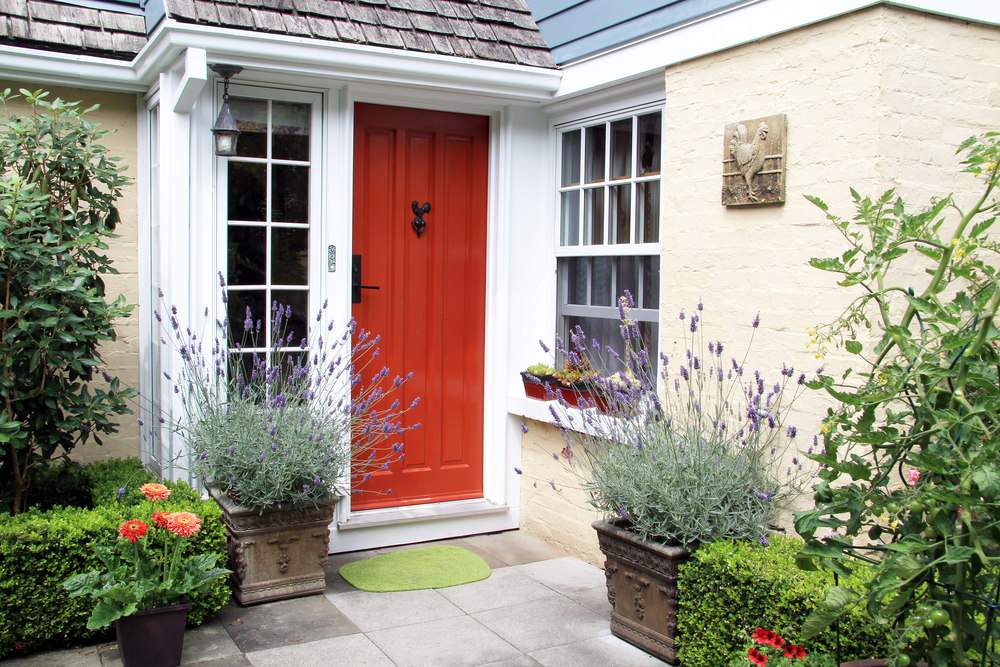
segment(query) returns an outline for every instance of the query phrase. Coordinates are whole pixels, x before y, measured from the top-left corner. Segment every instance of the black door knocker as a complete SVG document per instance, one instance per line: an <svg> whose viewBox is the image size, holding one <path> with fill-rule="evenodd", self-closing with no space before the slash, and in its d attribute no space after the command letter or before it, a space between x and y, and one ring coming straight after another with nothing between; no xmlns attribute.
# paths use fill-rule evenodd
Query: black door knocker
<svg viewBox="0 0 1000 667"><path fill-rule="evenodd" d="M431 206L429 203L425 203L422 207L418 205L418 201L413 201L411 205L411 209L416 216L412 222L413 228L419 238L426 229L427 223L422 217L431 211Z"/></svg>

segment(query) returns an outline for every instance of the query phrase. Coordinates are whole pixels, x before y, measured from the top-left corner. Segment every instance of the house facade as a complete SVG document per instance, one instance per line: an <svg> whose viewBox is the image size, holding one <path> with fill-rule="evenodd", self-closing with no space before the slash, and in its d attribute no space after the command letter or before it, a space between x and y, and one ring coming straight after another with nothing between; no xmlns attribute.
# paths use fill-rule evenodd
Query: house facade
<svg viewBox="0 0 1000 667"><path fill-rule="evenodd" d="M577 324L611 342L616 293L630 289L646 336L664 352L674 348L676 312L703 300L711 337L739 343L756 311L763 319L754 344L761 368L814 365L804 329L839 313L831 280L806 266L810 257L839 254L838 238L801 194L814 194L849 213L849 186L875 194L893 186L916 203L952 190L959 197L973 189L955 170L954 147L969 135L1000 127L1000 8L986 3L938 2L655 1L630 3L499 0L292 0L131 2L8 0L0 9L0 86L56 89L61 97L102 103L100 122L119 129L114 138L136 181L122 210L125 231L113 249L122 294L140 306L105 355L112 371L140 387L146 400L169 406L174 357L161 351L155 317L159 289L196 330L249 306L257 312L275 299L309 313L325 302L337 322L351 318L383 335L392 371L412 371L421 403L410 417L422 423L388 484L402 493L339 503L330 550L343 551L521 527L596 562L588 511L573 502L573 484L553 457L562 446L542 403L525 398L517 372L543 358L538 344ZM784 204L722 206L726 124L777 115L785 117ZM82 457L139 452L169 477L187 478L183 442L127 427L114 451L86 450ZM211 131L226 91L211 65L240 66L228 85L229 101L242 132L236 157L215 156ZM819 398L803 401L801 422L817 421L825 406ZM230 305L220 302L219 273L229 284ZM426 203L421 234L412 224Z"/></svg>

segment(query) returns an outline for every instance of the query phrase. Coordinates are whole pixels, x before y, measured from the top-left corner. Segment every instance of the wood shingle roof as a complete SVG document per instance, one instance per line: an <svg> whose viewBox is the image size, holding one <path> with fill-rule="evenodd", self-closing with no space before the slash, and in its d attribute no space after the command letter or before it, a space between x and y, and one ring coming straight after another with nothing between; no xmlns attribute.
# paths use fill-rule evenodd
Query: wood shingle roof
<svg viewBox="0 0 1000 667"><path fill-rule="evenodd" d="M525 0L164 0L166 16L180 22L270 33L540 67L556 68L546 43L533 20ZM0 0L0 42L128 59L134 56L144 45L147 37L143 15L94 9L67 3L38 0Z"/></svg>

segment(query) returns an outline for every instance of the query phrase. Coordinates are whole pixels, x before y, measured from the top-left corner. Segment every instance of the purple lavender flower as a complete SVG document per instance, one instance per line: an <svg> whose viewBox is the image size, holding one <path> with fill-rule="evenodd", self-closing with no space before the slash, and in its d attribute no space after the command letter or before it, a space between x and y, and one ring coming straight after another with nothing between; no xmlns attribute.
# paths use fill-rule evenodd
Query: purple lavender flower
<svg viewBox="0 0 1000 667"><path fill-rule="evenodd" d="M621 518L627 518L627 513L626 509L622 507L622 508L619 509L619 511Z"/></svg>
<svg viewBox="0 0 1000 667"><path fill-rule="evenodd" d="M806 375L805 373L801 373L799 377L797 382L799 385L803 385L805 383L806 379Z"/></svg>
<svg viewBox="0 0 1000 667"><path fill-rule="evenodd" d="M757 329L760 323L760 320L759 311L752 322L752 327Z"/></svg>
<svg viewBox="0 0 1000 667"><path fill-rule="evenodd" d="M684 312L682 310L679 314L679 319L683 321L686 317Z"/></svg>
<svg viewBox="0 0 1000 667"><path fill-rule="evenodd" d="M126 493L126 487L123 486L118 489L117 494L118 499L121 499Z"/></svg>
<svg viewBox="0 0 1000 667"><path fill-rule="evenodd" d="M787 437L791 439L795 438L796 434L797 434L797 430L795 426L789 426L787 432ZM797 463L796 462L793 458L793 463Z"/></svg>
<svg viewBox="0 0 1000 667"><path fill-rule="evenodd" d="M523 472L520 468L515 467L514 469L516 473L516 474L520 475L524 473Z"/></svg>
<svg viewBox="0 0 1000 667"><path fill-rule="evenodd" d="M139 426L144 426L144 422L141 418L137 418L137 420L136 421Z"/></svg>
<svg viewBox="0 0 1000 667"><path fill-rule="evenodd" d="M530 431L529 430L525 423L522 421L521 427L522 433L526 434Z"/></svg>
<svg viewBox="0 0 1000 667"><path fill-rule="evenodd" d="M693 333L697 331L697 323L699 319L698 316L693 315L690 319L690 331Z"/></svg>
<svg viewBox="0 0 1000 667"><path fill-rule="evenodd" d="M543 351L547 353L550 352L550 348L540 339L538 340L539 344L543 350Z"/></svg>

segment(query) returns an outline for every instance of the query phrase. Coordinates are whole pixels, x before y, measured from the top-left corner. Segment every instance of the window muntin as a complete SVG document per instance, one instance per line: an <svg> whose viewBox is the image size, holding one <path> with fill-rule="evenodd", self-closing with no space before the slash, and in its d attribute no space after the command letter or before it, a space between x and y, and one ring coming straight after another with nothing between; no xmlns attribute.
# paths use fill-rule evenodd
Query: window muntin
<svg viewBox="0 0 1000 667"><path fill-rule="evenodd" d="M638 322L643 342L655 360L658 349L660 258L659 240L661 139L662 111L646 110L564 129L560 132L559 201L559 243L557 265L558 333L566 342L573 327L580 326L588 337L623 354L624 344L619 331L618 299L627 289L636 302L630 316Z"/></svg>
<svg viewBox="0 0 1000 667"><path fill-rule="evenodd" d="M560 247L657 243L659 238L659 190L662 111L651 111L562 131L560 135Z"/></svg>
<svg viewBox="0 0 1000 667"><path fill-rule="evenodd" d="M315 164L313 160L315 138L315 102L288 101L232 96L229 101L234 117L241 132L237 145L237 156L228 159L226 190L226 272L229 295L227 314L233 341L240 344L247 358L252 352L261 355L279 349L284 351L297 350L300 340L307 336L310 281L309 248L313 232ZM292 309L283 333L294 333L294 339L276 340L277 332L272 331L272 308L276 303ZM246 326L248 307L253 319L250 327ZM240 364L249 369L249 359L244 358Z"/></svg>

